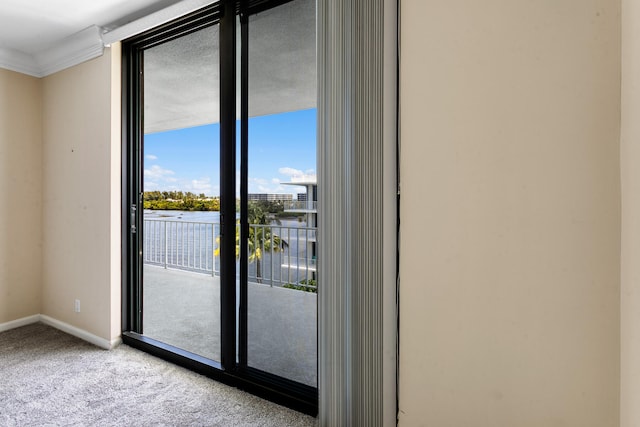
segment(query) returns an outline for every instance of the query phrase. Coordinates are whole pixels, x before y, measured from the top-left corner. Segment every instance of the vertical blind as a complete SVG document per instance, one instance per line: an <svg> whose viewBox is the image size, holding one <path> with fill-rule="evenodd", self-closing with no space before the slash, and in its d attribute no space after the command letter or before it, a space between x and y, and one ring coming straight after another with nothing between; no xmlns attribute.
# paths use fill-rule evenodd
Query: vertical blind
<svg viewBox="0 0 640 427"><path fill-rule="evenodd" d="M383 246L390 243L383 241L383 139L384 0L357 1L353 0L318 0L318 58L319 68L318 107L319 111L318 148L319 170L319 277L323 288L319 295L319 406L320 425L357 425L378 426L383 424L383 282Z"/></svg>

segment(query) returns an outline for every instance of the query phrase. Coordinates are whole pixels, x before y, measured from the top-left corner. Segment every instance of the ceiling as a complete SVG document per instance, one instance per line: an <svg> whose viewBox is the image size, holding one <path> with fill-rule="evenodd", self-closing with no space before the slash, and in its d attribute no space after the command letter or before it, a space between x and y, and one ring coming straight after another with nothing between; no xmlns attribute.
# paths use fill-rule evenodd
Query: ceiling
<svg viewBox="0 0 640 427"><path fill-rule="evenodd" d="M37 77L43 77L102 55L106 46L211 4L215 0L0 0L0 67ZM316 107L316 51L315 0L297 0L250 17L249 35L249 113L251 117ZM145 51L145 132L155 132L219 122L219 81L218 34L216 25Z"/></svg>
<svg viewBox="0 0 640 427"><path fill-rule="evenodd" d="M316 107L316 81L315 0L297 0L249 17L249 49L248 64L249 100L248 105L250 117L307 109ZM149 49L144 52L144 90L145 108L144 113L145 133L150 133L219 122L219 71L218 24ZM238 116L241 101L237 100Z"/></svg>
<svg viewBox="0 0 640 427"><path fill-rule="evenodd" d="M95 25L108 31L141 17L179 2L181 0L101 0L97 1L77 0L2 0L0 7L0 47L13 49L28 54L36 54L51 47L62 40L88 27Z"/></svg>
<svg viewBox="0 0 640 427"><path fill-rule="evenodd" d="M39 77L47 75L101 54L104 47L103 37L110 32L123 27L144 17L157 16L160 11L168 11L172 18L199 8L214 0L1 0L0 5L0 67Z"/></svg>

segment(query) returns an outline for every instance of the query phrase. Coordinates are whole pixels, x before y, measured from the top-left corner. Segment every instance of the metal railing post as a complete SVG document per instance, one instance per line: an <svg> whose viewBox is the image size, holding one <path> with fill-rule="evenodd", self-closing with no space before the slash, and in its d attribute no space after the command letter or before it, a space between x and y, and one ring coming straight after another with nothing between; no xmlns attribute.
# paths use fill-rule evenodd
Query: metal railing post
<svg viewBox="0 0 640 427"><path fill-rule="evenodd" d="M287 283L291 283L291 244L289 245L289 249L287 252L287 266L288 264L287 273ZM291 242L290 233L291 229L287 227L287 237L289 242Z"/></svg>
<svg viewBox="0 0 640 427"><path fill-rule="evenodd" d="M270 255L270 286L273 287L274 277L273 266L274 254L276 253L275 250L274 243L275 245L274 232L272 227L272 230L270 234L270 250L271 248ZM282 241L280 239L280 245L278 246L282 245Z"/></svg>
<svg viewBox="0 0 640 427"><path fill-rule="evenodd" d="M266 284L265 280L269 280L270 287L290 284L301 285L307 288L317 288L309 282L315 279L316 260L312 253L310 243L316 239L317 231L316 227L297 227L257 224L249 224L250 229L253 233L249 243L253 244L254 250L262 253L259 262L257 256L253 263L261 262L260 275L257 274L257 265L254 265L255 272L249 279ZM154 220L147 223L144 244L144 262L168 269L172 268L209 274L216 276L216 223L209 223ZM270 229L270 235L265 239L265 231ZM212 251L210 257L206 256L208 249ZM162 226L163 235L159 235ZM212 263L211 268L208 263L210 259ZM206 230L210 225L211 231Z"/></svg>
<svg viewBox="0 0 640 427"><path fill-rule="evenodd" d="M167 230L168 222L164 220L164 268L167 269L168 261L168 237Z"/></svg>
<svg viewBox="0 0 640 427"><path fill-rule="evenodd" d="M215 233L215 223L212 223L211 227L212 231L212 277L215 277L215 248L216 244Z"/></svg>

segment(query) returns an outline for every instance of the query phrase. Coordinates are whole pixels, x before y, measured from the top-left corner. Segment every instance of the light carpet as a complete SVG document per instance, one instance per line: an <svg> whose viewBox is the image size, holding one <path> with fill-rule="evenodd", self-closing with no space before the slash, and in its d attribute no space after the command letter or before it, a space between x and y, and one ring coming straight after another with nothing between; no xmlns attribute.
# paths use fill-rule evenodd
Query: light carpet
<svg viewBox="0 0 640 427"><path fill-rule="evenodd" d="M35 324L0 333L0 426L315 426L318 422L313 418L264 400L220 383L124 345L110 351L104 350L43 324Z"/></svg>

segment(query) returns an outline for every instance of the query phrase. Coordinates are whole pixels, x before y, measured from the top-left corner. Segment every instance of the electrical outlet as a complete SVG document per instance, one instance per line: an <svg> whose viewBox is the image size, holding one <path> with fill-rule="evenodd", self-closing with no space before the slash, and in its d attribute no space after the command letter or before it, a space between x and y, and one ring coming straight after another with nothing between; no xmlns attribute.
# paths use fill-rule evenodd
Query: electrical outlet
<svg viewBox="0 0 640 427"><path fill-rule="evenodd" d="M81 300L77 299L75 301L74 311L77 313L81 312L80 311L80 301Z"/></svg>

